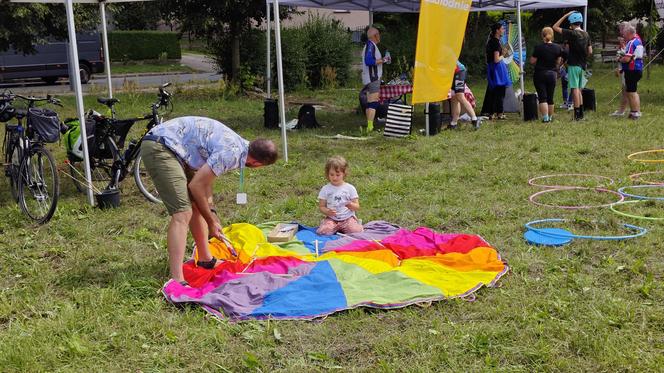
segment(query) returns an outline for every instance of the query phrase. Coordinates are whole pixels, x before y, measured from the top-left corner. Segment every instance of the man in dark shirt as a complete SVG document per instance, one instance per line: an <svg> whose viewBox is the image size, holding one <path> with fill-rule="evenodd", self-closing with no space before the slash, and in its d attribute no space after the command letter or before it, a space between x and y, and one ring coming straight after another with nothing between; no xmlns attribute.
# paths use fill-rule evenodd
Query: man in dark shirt
<svg viewBox="0 0 664 373"><path fill-rule="evenodd" d="M567 63L568 65L568 77L574 105L574 120L580 120L584 118L582 93L584 74L586 67L586 60L588 56L592 54L592 47L588 33L581 28L583 21L583 17L580 12L571 11L559 19L552 27L555 32L562 34L563 38L569 42L569 51ZM562 29L560 26L566 18L570 24L570 29Z"/></svg>

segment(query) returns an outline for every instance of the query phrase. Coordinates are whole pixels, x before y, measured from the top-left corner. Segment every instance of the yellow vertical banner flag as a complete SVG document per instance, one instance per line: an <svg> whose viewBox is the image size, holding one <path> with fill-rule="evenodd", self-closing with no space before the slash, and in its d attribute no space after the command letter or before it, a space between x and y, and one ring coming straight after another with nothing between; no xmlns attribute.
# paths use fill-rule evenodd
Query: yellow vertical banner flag
<svg viewBox="0 0 664 373"><path fill-rule="evenodd" d="M446 99L451 86L457 61L464 38L469 11L473 0L421 0L414 73L413 103L437 102Z"/></svg>

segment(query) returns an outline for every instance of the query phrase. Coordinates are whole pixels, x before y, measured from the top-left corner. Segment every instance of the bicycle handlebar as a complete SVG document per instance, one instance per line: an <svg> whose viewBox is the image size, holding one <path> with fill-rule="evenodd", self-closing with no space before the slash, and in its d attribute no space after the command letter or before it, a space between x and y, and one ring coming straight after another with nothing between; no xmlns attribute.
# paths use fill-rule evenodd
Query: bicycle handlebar
<svg viewBox="0 0 664 373"><path fill-rule="evenodd" d="M57 105L58 106L63 107L60 100L48 94L46 97L24 96L19 94L15 94L11 93L6 93L0 94L0 98L5 101L12 101L17 98L24 100L29 102L29 106L36 102L40 102L45 101L51 104Z"/></svg>

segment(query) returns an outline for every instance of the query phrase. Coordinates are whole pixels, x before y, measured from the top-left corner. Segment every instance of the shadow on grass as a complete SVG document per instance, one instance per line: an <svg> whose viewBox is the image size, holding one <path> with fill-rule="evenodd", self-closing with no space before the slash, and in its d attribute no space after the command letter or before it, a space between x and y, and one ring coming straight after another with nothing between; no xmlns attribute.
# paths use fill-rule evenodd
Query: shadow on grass
<svg viewBox="0 0 664 373"><path fill-rule="evenodd" d="M167 278L165 271L167 267L165 262L153 261L145 264L135 263L124 265L108 265L109 263L94 257L78 264L78 265L70 270L62 272L55 280L58 287L71 291L86 288L112 288L119 291L123 297L142 299L154 298L155 295L163 285L162 280Z"/></svg>

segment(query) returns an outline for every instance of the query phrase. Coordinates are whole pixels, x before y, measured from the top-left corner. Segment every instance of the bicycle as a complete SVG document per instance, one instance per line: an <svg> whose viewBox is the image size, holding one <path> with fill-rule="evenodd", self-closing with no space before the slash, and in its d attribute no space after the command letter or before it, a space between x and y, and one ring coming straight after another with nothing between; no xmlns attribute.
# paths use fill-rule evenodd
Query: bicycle
<svg viewBox="0 0 664 373"><path fill-rule="evenodd" d="M140 154L140 147L144 135L151 129L162 122L162 118L159 114L159 110L163 108L172 108L171 95L166 89L171 83L165 83L159 89L158 99L151 105L151 113L142 117L126 119L116 119L114 105L120 102L115 98L97 98L98 102L108 107L111 113L110 118L93 111L89 112L86 121L86 129L88 129L88 140L89 156L92 180L91 188L96 191L117 189L128 174L132 173L136 184L138 188L148 201L155 203L162 202L151 180L142 163L142 158ZM82 175L82 156L77 156L68 152L69 165L75 185L80 192L86 190L86 184L82 184L73 174ZM130 141L126 149L122 151L129 131L136 121L149 120L140 139Z"/></svg>
<svg viewBox="0 0 664 373"><path fill-rule="evenodd" d="M39 224L43 224L49 221L56 211L59 193L59 178L56 164L54 158L44 144L59 141L61 124L56 113L48 109L35 107L36 102L47 102L61 107L60 100L50 96L44 97L27 97L9 92L5 92L0 95L0 122L5 122L5 133L3 147L5 174L9 181L12 198L17 201L23 213ZM12 104L17 98L28 102L26 110L18 109ZM16 124L9 124L11 119L16 119Z"/></svg>

